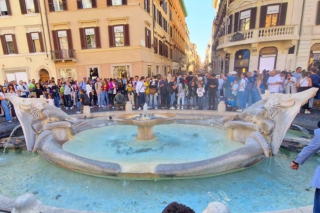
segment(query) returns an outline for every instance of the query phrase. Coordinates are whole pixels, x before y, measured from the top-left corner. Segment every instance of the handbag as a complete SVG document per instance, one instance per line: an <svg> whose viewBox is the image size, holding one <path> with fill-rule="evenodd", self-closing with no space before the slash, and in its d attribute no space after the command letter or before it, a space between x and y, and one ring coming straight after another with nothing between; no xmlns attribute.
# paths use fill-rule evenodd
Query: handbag
<svg viewBox="0 0 320 213"><path fill-rule="evenodd" d="M150 94L152 94L152 95L156 93L157 91L157 89L155 88L150 88Z"/></svg>

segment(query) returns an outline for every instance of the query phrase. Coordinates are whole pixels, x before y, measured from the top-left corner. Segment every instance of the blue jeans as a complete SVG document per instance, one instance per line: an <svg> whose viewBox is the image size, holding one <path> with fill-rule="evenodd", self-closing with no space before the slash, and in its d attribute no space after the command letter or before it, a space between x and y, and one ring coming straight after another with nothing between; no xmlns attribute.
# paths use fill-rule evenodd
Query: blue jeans
<svg viewBox="0 0 320 213"><path fill-rule="evenodd" d="M170 96L170 107L172 107L175 100L175 93L171 94L169 94Z"/></svg>
<svg viewBox="0 0 320 213"><path fill-rule="evenodd" d="M254 102L252 103L255 103L261 100L262 99L260 94L258 90L256 89L254 89Z"/></svg>
<svg viewBox="0 0 320 213"><path fill-rule="evenodd" d="M108 91L104 91L100 94L102 95L101 100L102 103L100 104L108 106L109 104L109 96Z"/></svg>
<svg viewBox="0 0 320 213"><path fill-rule="evenodd" d="M205 97L204 96L202 97L198 97L199 107L202 108L203 108L204 100ZM195 98L194 97L194 99L195 99Z"/></svg>
<svg viewBox="0 0 320 213"><path fill-rule="evenodd" d="M246 92L242 91L239 91L237 95L238 97L239 104L239 108L243 110L244 108L245 110L246 104Z"/></svg>
<svg viewBox="0 0 320 213"><path fill-rule="evenodd" d="M140 108L142 109L145 102L146 94L143 92L139 92L138 101L138 107L142 107Z"/></svg>
<svg viewBox="0 0 320 213"><path fill-rule="evenodd" d="M60 106L60 104L59 100L60 100L59 96L55 96L53 97L55 105L58 109Z"/></svg>
<svg viewBox="0 0 320 213"><path fill-rule="evenodd" d="M76 106L78 111L82 111L81 110L82 103L80 101L78 102L77 102Z"/></svg>
<svg viewBox="0 0 320 213"><path fill-rule="evenodd" d="M158 103L157 98L159 97L154 94L150 94L149 103L149 107L151 108L154 104L155 109L156 108L158 107Z"/></svg>
<svg viewBox="0 0 320 213"><path fill-rule="evenodd" d="M313 213L319 213L320 211L320 189L316 188L315 193L314 200L314 204Z"/></svg>
<svg viewBox="0 0 320 213"><path fill-rule="evenodd" d="M192 97L191 95L189 98L189 103L191 107L195 107L196 103L196 97L194 96Z"/></svg>
<svg viewBox="0 0 320 213"><path fill-rule="evenodd" d="M3 108L6 120L7 121L11 121L11 118L9 109L7 105L8 101L6 100L2 100L1 102L2 108Z"/></svg>

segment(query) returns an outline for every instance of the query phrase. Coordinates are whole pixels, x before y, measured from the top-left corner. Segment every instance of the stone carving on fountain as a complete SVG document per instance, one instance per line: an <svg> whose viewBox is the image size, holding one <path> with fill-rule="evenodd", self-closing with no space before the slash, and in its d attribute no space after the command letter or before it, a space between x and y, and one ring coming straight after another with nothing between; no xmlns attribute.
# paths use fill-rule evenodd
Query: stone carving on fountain
<svg viewBox="0 0 320 213"><path fill-rule="evenodd" d="M139 170L124 170L118 162L107 162L99 161L78 156L63 150L62 145L71 138L73 133L88 129L100 127L100 125L110 125L108 118L97 118L79 122L76 118L71 117L62 111L54 107L47 104L45 99L24 99L8 94L7 98L12 102L15 107L16 113L24 132L27 147L28 151L36 151L49 161L63 167L71 170L98 176L117 178L150 179L161 178L167 179L174 178L187 178L218 174L245 168L253 165L265 158L278 153L282 141L293 120L299 111L301 106L317 93L318 89L312 88L303 92L289 95L281 94L266 94L262 100L248 108L241 113L235 116L220 119L223 128L227 129L228 133L228 137L244 144L242 147L225 154L215 157L199 161L182 163L167 163L151 165L135 165ZM161 123L172 123L176 120L176 115L166 114L147 115L147 110L145 109L142 115L121 115L115 118L116 122L136 125L142 127L141 131L149 131L146 138L138 134L138 139L146 140L154 138L152 126Z"/></svg>
<svg viewBox="0 0 320 213"><path fill-rule="evenodd" d="M299 93L291 94L265 94L262 101L260 101L248 108L238 115L234 117L231 121L228 121L223 125L229 130L228 137L238 141L244 143L251 138L259 138L259 142L265 151L265 155L267 156L277 154L284 137L295 117L299 112L302 105L306 103L311 97L314 97L318 90L317 88L313 88ZM266 151L267 146L269 154Z"/></svg>

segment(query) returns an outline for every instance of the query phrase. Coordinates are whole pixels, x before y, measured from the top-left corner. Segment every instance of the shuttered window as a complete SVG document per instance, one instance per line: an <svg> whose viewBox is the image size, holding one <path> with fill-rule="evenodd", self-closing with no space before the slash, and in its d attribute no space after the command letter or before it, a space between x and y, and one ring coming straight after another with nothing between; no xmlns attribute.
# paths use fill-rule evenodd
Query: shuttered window
<svg viewBox="0 0 320 213"><path fill-rule="evenodd" d="M1 35L1 42L4 55L13 54L18 54L18 50L17 45L16 38L14 34L9 34L5 35Z"/></svg>
<svg viewBox="0 0 320 213"><path fill-rule="evenodd" d="M48 0L49 11L51 12L60 11L67 11L68 9L67 4L67 0Z"/></svg>
<svg viewBox="0 0 320 213"><path fill-rule="evenodd" d="M126 25L108 26L109 32L109 46L112 47L130 46L130 40L129 25L128 24Z"/></svg>
<svg viewBox="0 0 320 213"><path fill-rule="evenodd" d="M97 7L97 3L95 2L98 0L86 0L88 1L77 0L77 8L80 9L86 9L95 8Z"/></svg>
<svg viewBox="0 0 320 213"><path fill-rule="evenodd" d="M9 0L0 0L0 16L3 16L12 15L11 10L11 8Z"/></svg>
<svg viewBox="0 0 320 213"><path fill-rule="evenodd" d="M70 29L66 30L58 30L52 31L53 41L54 46L54 50L65 50L70 49L68 50L73 50L72 34Z"/></svg>
<svg viewBox="0 0 320 213"><path fill-rule="evenodd" d="M250 29L255 29L256 16L257 8L256 6L255 8L253 8L251 9L250 22Z"/></svg>
<svg viewBox="0 0 320 213"><path fill-rule="evenodd" d="M31 33L27 33L26 35L28 44L29 52L29 53L44 52L45 52L44 47L42 35L42 33L38 32L33 32Z"/></svg>
<svg viewBox="0 0 320 213"><path fill-rule="evenodd" d="M101 48L100 34L100 30L99 27L93 27L91 28L81 28L79 29L80 33L81 47L83 49L90 49Z"/></svg>
<svg viewBox="0 0 320 213"><path fill-rule="evenodd" d="M21 12L22 14L26 14L39 13L39 4L38 0L19 0Z"/></svg>
<svg viewBox="0 0 320 213"><path fill-rule="evenodd" d="M239 12L237 12L236 14L235 12L234 26L234 32L238 32L239 26Z"/></svg>
<svg viewBox="0 0 320 213"><path fill-rule="evenodd" d="M154 53L158 54L158 39L156 38L154 38Z"/></svg>
<svg viewBox="0 0 320 213"><path fill-rule="evenodd" d="M156 21L157 19L157 10L155 5L153 3L153 20Z"/></svg>
<svg viewBox="0 0 320 213"><path fill-rule="evenodd" d="M145 45L146 47L151 49L151 31L147 28L145 28Z"/></svg>
<svg viewBox="0 0 320 213"><path fill-rule="evenodd" d="M232 32L232 25L233 19L232 21L233 16L231 14L228 19L227 26L228 26L227 30L227 34L233 33Z"/></svg>
<svg viewBox="0 0 320 213"><path fill-rule="evenodd" d="M114 6L123 5L127 5L127 0L107 0L107 6Z"/></svg>
<svg viewBox="0 0 320 213"><path fill-rule="evenodd" d="M317 9L316 13L317 11L316 21L316 25L320 25L320 1L318 1Z"/></svg>
<svg viewBox="0 0 320 213"><path fill-rule="evenodd" d="M278 4L266 5L262 6L260 10L260 22L259 27L262 28L268 27L279 26L285 25L286 20L287 10L288 3L281 3L283 4Z"/></svg>
<svg viewBox="0 0 320 213"><path fill-rule="evenodd" d="M150 12L150 0L144 0L144 10L148 12L149 14Z"/></svg>

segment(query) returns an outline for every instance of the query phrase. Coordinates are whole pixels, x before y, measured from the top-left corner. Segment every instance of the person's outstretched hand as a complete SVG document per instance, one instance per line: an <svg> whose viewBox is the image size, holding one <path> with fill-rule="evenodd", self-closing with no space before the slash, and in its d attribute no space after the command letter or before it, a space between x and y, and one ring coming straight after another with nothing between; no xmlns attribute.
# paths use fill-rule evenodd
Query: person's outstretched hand
<svg viewBox="0 0 320 213"><path fill-rule="evenodd" d="M296 164L292 162L290 165L290 167L294 170L298 170L299 166L299 164Z"/></svg>

